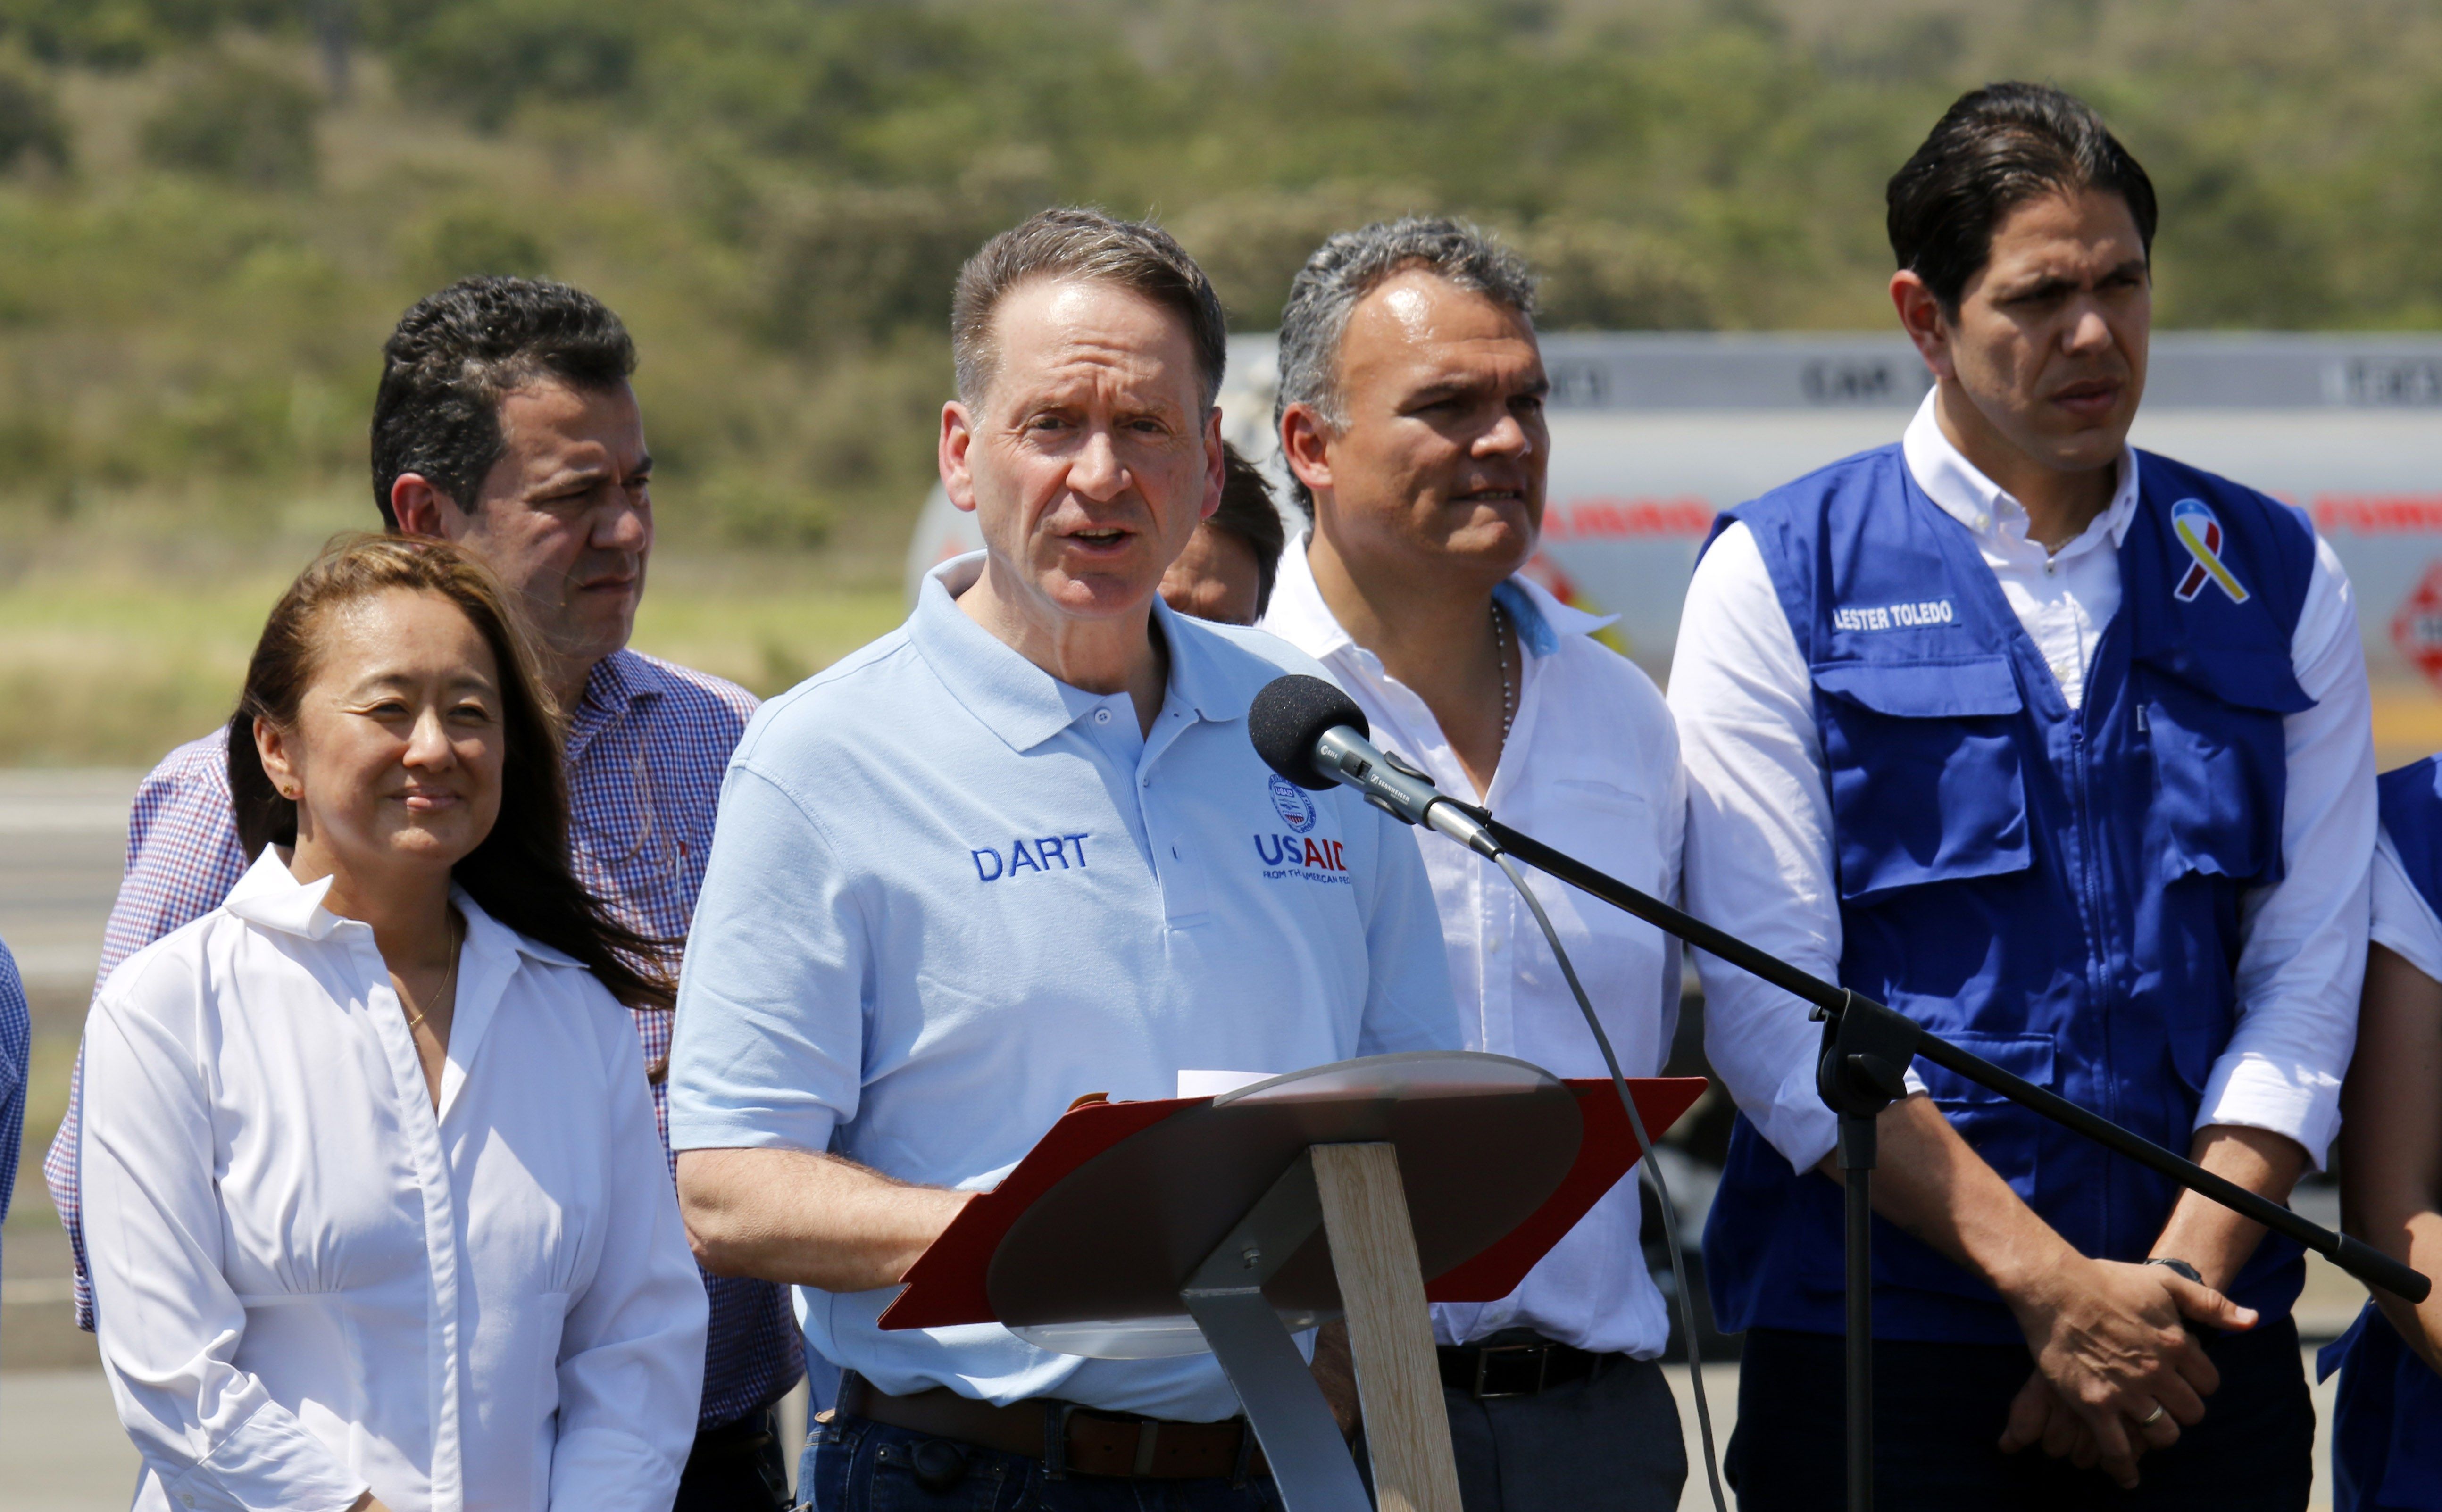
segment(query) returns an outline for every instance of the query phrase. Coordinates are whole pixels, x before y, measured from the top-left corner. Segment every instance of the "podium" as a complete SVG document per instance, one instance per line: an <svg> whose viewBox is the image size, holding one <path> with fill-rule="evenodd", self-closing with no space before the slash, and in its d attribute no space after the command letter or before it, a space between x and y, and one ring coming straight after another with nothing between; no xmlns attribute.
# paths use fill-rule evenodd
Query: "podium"
<svg viewBox="0 0 2442 1512"><path fill-rule="evenodd" d="M1070 1108L997 1188L971 1202L905 1275L905 1289L879 1320L884 1330L999 1322L1044 1349L1105 1359L1212 1352L1236 1391L1290 1512L1364 1512L1370 1505L1351 1456L1292 1333L1345 1316L1381 1508L1460 1512L1428 1302L1493 1302L1514 1290L1530 1269L1641 1157L1610 1080L1563 1081L1522 1060L1470 1052L1424 1052L1351 1060L1274 1078L1218 1096L1117 1103L1088 1099ZM1657 1137L1703 1093L1704 1078L1631 1080L1644 1126Z"/></svg>

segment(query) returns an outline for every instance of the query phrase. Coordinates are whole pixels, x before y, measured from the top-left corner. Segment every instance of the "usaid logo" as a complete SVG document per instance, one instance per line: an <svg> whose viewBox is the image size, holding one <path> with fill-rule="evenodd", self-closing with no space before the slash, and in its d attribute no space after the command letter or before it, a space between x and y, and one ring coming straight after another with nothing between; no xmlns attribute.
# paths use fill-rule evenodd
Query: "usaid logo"
<svg viewBox="0 0 2442 1512"><path fill-rule="evenodd" d="M1277 774L1268 780L1267 791L1277 813L1288 832L1254 835L1252 839L1267 880L1302 879L1308 882L1348 884L1348 866L1341 842L1314 834L1321 811L1312 793Z"/></svg>
<svg viewBox="0 0 2442 1512"><path fill-rule="evenodd" d="M1307 791L1275 774L1269 780L1269 792L1276 811L1289 829L1300 835L1307 833L1314 826L1318 811L1315 802Z"/></svg>

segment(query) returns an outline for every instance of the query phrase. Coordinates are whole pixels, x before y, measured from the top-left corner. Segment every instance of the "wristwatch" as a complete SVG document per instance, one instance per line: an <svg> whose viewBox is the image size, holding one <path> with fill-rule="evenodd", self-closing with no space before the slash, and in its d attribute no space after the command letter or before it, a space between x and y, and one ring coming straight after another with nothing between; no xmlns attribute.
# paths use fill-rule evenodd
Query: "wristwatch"
<svg viewBox="0 0 2442 1512"><path fill-rule="evenodd" d="M2174 1257L2149 1257L2141 1264L2164 1267L2200 1285L2206 1284L2200 1273L2191 1263Z"/></svg>

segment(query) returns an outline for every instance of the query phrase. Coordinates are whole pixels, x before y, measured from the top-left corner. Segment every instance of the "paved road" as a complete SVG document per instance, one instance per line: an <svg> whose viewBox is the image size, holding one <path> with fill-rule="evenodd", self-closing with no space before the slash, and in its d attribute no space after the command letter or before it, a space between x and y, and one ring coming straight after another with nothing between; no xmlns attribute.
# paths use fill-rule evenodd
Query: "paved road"
<svg viewBox="0 0 2442 1512"><path fill-rule="evenodd" d="M100 952L102 930L122 870L128 805L141 774L131 771L30 771L0 769L0 933L38 997L54 1002L63 994L78 1001L89 991Z"/></svg>

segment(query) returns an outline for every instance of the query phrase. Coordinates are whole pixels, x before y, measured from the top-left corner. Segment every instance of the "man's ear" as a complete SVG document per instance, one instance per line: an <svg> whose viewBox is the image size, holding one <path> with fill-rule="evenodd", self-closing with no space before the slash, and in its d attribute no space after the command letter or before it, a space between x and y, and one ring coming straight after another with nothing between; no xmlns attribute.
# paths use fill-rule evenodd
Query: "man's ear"
<svg viewBox="0 0 2442 1512"><path fill-rule="evenodd" d="M1281 446L1285 460L1295 477L1312 493L1333 487L1333 474L1327 448L1333 436L1313 407L1301 403L1287 406L1281 417Z"/></svg>
<svg viewBox="0 0 2442 1512"><path fill-rule="evenodd" d="M467 517L452 501L420 473L408 472L394 479L390 490L390 503L398 532L405 535L453 538L453 527L463 525Z"/></svg>
<svg viewBox="0 0 2442 1512"><path fill-rule="evenodd" d="M955 400L943 404L938 446L938 468L947 496L956 508L972 514L977 506L968 454L974 440L973 418L962 402Z"/></svg>
<svg viewBox="0 0 2442 1512"><path fill-rule="evenodd" d="M1950 349L1954 330L1952 320L1922 276L1912 270L1903 269L1893 274L1888 289L1902 326L1937 380L1948 380L1956 374Z"/></svg>

